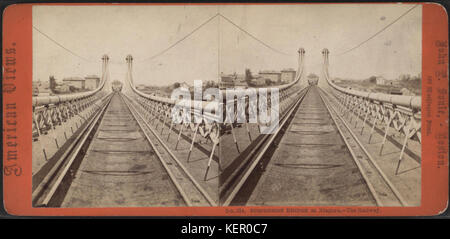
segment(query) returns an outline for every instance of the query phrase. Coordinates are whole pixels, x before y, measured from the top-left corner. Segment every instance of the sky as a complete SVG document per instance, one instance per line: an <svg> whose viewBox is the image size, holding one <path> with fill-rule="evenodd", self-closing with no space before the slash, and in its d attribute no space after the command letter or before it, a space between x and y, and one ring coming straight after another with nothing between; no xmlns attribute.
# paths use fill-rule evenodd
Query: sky
<svg viewBox="0 0 450 239"><path fill-rule="evenodd" d="M374 75L392 79L402 74L416 75L421 72L422 13L420 5L381 33L358 48L346 54L340 54L364 41L411 8L411 4L305 4L283 5L159 5L119 6L115 5L89 6L33 6L33 26L66 48L83 58L75 56L53 42L37 31L33 29L33 80L48 80L49 75L53 75L58 79L75 76L101 75L101 56L106 53L110 58L109 72L112 80L124 81L127 69L124 58L130 53L133 57L133 77L136 84L166 85L184 81L191 85L194 80L218 80L220 72L244 74L245 68L250 68L253 73L263 70L280 70L286 68L297 68L297 50L301 47L305 49L305 72L320 75L323 60L321 52L324 47L330 50L330 63L329 72L332 77L363 79ZM149 59L184 37L217 13L221 14L272 48L267 47L254 39L221 17L215 17L197 31L158 57Z"/></svg>

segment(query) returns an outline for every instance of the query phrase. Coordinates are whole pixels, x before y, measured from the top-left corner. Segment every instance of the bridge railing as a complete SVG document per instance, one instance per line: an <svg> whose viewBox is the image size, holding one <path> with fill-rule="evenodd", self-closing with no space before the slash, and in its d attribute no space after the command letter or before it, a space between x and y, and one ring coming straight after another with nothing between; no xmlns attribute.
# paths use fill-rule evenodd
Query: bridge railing
<svg viewBox="0 0 450 239"><path fill-rule="evenodd" d="M367 92L344 88L337 85L330 79L328 68L328 50L324 48L323 54L324 58L323 75L331 89L332 94L337 98L342 108L339 112L350 113L350 123L354 116L363 119L363 125L360 134L363 134L365 123L368 122L373 126L369 132L369 144L373 135L375 126L379 125L384 134L383 140L380 149L379 154L381 155L387 137L391 129L403 136L402 149L400 153L400 160L402 159L408 140L413 140L421 144L421 96L413 96L395 95L380 93ZM357 123L355 119L355 128Z"/></svg>
<svg viewBox="0 0 450 239"><path fill-rule="evenodd" d="M179 133L175 147L176 150L183 130L190 130L192 134L191 145L187 160L188 161L197 135L199 135L212 143L212 150L210 156L210 162L214 154L214 150L220 141L220 136L224 134L226 130L231 130L235 141L237 140L234 133L234 127L239 116L237 108L240 100L244 100L244 106L245 110L239 112L246 115L244 124L248 125L248 114L252 111L257 111L256 102L249 100L250 96L246 95L247 89L229 89L219 91L221 99L217 101L195 101L197 100L186 101L153 95L139 91L134 85L132 75L132 56L127 56L128 69L127 82L133 93L135 99L150 117L148 120L154 122L156 129L162 121L161 136L165 126L169 128L167 139L169 139L172 128L179 124ZM285 85L277 86L279 94L279 113L282 114L294 103L300 88L299 82L303 75L303 65L304 49L299 49L299 65L295 80ZM264 100L263 96L257 95L259 101L266 100L268 109L272 108L271 95L269 90ZM174 115L173 109L175 106L183 108ZM190 118L190 121L182 121L174 122L174 118L183 119ZM241 98L227 99L228 94L236 96L241 96ZM232 107L234 116L228 110ZM188 116L181 112L191 112ZM233 123L221 123L226 120ZM226 127L227 124L232 127ZM251 141L251 136L249 135Z"/></svg>
<svg viewBox="0 0 450 239"><path fill-rule="evenodd" d="M201 122L193 123L191 129L195 131L198 126L203 136L211 136L211 131L215 131L221 129L217 123L218 118L227 119L232 122L236 122L238 117L237 113L238 101L241 100L236 98L231 100L227 99L227 95L243 96L245 103L245 111L240 111L247 114L252 110L256 110L256 102L249 100L246 89L228 89L220 92L222 101L212 101L210 102L193 100L186 104L179 100L147 94L136 89L133 82L131 72L131 63L132 57L128 55L127 60L129 64L129 72L127 76L127 81L133 93L139 96L139 100L145 108L159 117L164 122L168 122L168 118L172 116L172 110L175 105L190 109L185 111L192 112L191 119L191 123L196 116L201 116ZM281 115L295 99L295 93L299 93L299 83L303 73L303 61L305 50L299 49L299 64L297 73L294 81L284 85L277 86L280 98L279 101L280 111ZM267 100L258 95L259 100L266 100L269 109L271 106L270 90L267 94ZM218 143L219 134L214 133L211 140ZM233 108L234 115L229 115L226 109ZM181 114L175 117L183 117ZM247 123L249 117L245 117ZM223 115L218 115L220 111Z"/></svg>
<svg viewBox="0 0 450 239"><path fill-rule="evenodd" d="M96 89L90 91L64 95L38 96L32 96L33 117L32 128L33 141L37 141L41 135L46 135L50 130L55 129L57 125L61 125L73 117L78 115L86 109L93 105L93 104L106 95L104 88L106 81L106 75L107 67L105 61L104 70L100 84ZM89 115L95 111L89 111ZM58 143L55 144L59 147Z"/></svg>
<svg viewBox="0 0 450 239"><path fill-rule="evenodd" d="M261 87L267 91L267 94L262 95L257 93L257 101L250 101L251 96L246 95L246 89L227 89L226 94L235 95L244 95L245 101L245 110L239 112L242 114L246 114L244 123L246 127L249 136L249 140L252 141L248 127L249 119L248 114L253 113L256 115L259 111L256 103L266 102L267 111L269 112L272 107L272 100L270 88L278 90L279 98L277 101L278 105L278 114L280 118L295 101L301 89L301 80L303 76L304 64L304 55L305 51L301 48L299 51L298 68L294 80L287 84L277 86L265 87ZM237 144L237 140L233 131L234 129L233 125L238 124L238 118L245 118L241 115L237 115L238 113L237 109L239 99L224 101L225 111L224 118L228 117L232 117L231 123L229 128L232 132L235 143ZM256 123L259 130L262 125L266 126L271 124L271 122L262 123L258 120ZM227 110L231 108L235 110L231 110L235 115L231 115ZM224 91L224 98L226 97Z"/></svg>
<svg viewBox="0 0 450 239"><path fill-rule="evenodd" d="M212 142L211 152L210 153L207 168L205 172L205 180L215 153L215 150L220 140L220 126L215 113L220 109L220 103L214 102L195 101L183 102L179 100L147 94L138 90L134 85L131 72L131 55L126 59L130 62L127 78L127 82L132 91L134 100L138 103L145 116L147 121L154 126L157 131L160 126L160 135L163 135L165 128L168 128L167 142L169 139L173 128L177 125L179 125L177 140L175 147L176 151L182 135L186 131L191 131L191 139L189 152L187 158L188 162L192 153L198 134L206 140L206 142ZM175 106L179 107L179 111L174 111ZM178 122L173 120L178 118ZM186 112L190 114L188 116Z"/></svg>

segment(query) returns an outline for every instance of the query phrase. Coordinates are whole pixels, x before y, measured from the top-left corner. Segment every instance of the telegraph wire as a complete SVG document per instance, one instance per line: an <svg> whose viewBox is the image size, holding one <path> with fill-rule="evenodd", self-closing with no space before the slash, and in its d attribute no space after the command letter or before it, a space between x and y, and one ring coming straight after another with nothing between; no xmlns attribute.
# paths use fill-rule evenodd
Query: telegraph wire
<svg viewBox="0 0 450 239"><path fill-rule="evenodd" d="M405 12L393 21L374 34L364 41L360 43L354 47L348 50L337 55L338 56L340 56L348 53L358 48L372 39L384 31L399 20L410 12L418 6L420 5L418 3L411 8Z"/></svg>
<svg viewBox="0 0 450 239"><path fill-rule="evenodd" d="M77 57L85 61L90 62L94 62L90 60L84 57L83 57L69 49L64 46L46 34L34 26L33 25L33 29L34 29L41 34L54 43L68 52Z"/></svg>

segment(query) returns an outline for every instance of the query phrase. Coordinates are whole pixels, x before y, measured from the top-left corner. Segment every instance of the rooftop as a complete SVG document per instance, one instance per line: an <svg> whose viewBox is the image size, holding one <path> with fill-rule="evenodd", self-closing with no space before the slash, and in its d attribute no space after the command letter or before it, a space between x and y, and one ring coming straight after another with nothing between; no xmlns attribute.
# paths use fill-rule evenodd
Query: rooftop
<svg viewBox="0 0 450 239"><path fill-rule="evenodd" d="M263 70L265 71L260 71L259 74L279 74L282 72L270 70Z"/></svg>
<svg viewBox="0 0 450 239"><path fill-rule="evenodd" d="M88 75L84 78L101 78L99 76L95 75Z"/></svg>
<svg viewBox="0 0 450 239"><path fill-rule="evenodd" d="M85 79L80 77L66 77L68 78L64 78L63 81L85 81Z"/></svg>
<svg viewBox="0 0 450 239"><path fill-rule="evenodd" d="M284 69L280 72L294 72L296 71L292 68L287 68L285 69Z"/></svg>

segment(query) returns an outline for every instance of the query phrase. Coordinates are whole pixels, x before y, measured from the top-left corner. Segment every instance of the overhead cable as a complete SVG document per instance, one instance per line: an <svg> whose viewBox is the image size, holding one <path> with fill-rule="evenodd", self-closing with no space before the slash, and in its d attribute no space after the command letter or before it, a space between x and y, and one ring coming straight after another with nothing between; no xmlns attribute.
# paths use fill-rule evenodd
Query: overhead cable
<svg viewBox="0 0 450 239"><path fill-rule="evenodd" d="M75 56L85 61L90 62L94 62L78 54L64 46L52 38L48 35L43 32L34 26L33 25L33 29L34 29L41 34L54 43L63 49Z"/></svg>
<svg viewBox="0 0 450 239"><path fill-rule="evenodd" d="M418 6L420 5L418 4L416 4L401 15L393 21L387 25L371 36L367 39L363 41L357 45L337 55L338 56L346 54L358 48L369 41L374 38L378 35L384 31L399 20L410 12Z"/></svg>

